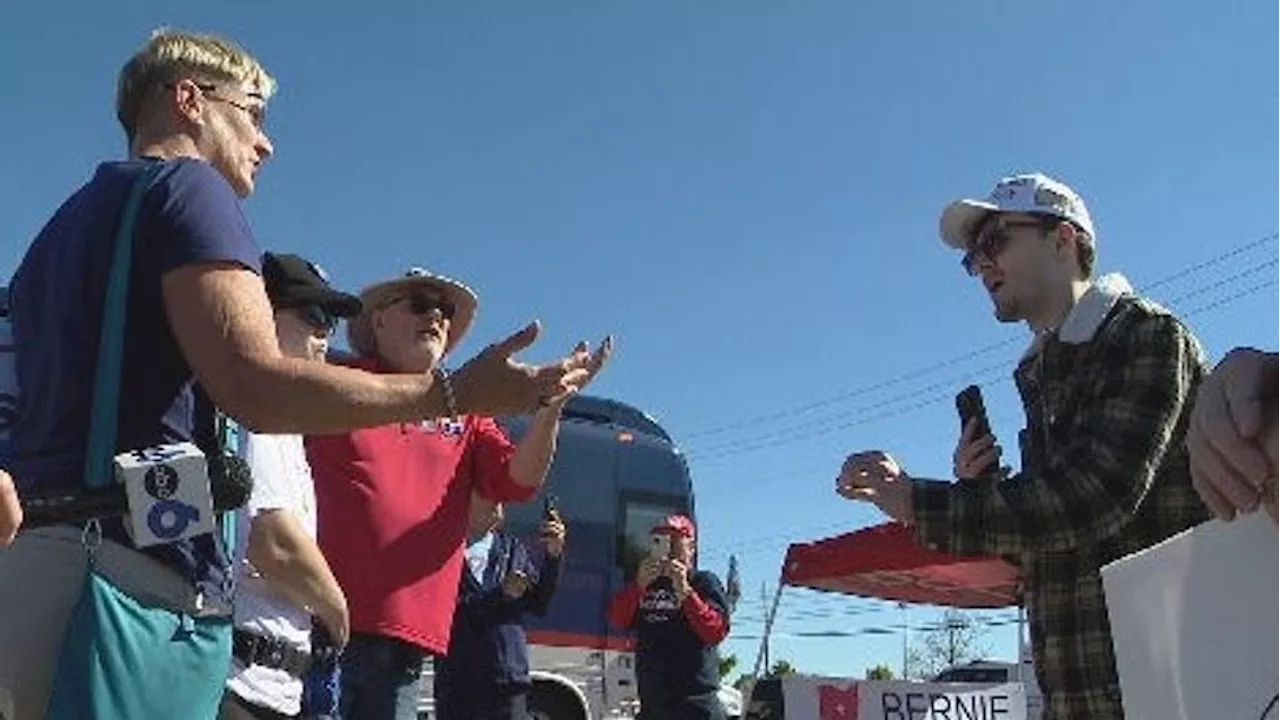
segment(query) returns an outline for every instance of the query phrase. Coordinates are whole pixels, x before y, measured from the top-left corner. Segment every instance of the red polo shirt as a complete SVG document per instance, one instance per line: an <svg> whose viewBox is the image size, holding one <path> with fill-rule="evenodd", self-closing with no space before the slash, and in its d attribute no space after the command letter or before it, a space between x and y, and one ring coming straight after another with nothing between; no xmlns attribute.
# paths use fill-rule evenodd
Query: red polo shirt
<svg viewBox="0 0 1280 720"><path fill-rule="evenodd" d="M447 651L459 584L472 488L493 501L526 502L537 490L516 484L509 473L514 446L492 418L468 416L461 419L381 426L340 435L307 437L306 445L315 483L319 545L347 597L352 631L396 637L439 655ZM377 372L374 362L351 363Z"/></svg>

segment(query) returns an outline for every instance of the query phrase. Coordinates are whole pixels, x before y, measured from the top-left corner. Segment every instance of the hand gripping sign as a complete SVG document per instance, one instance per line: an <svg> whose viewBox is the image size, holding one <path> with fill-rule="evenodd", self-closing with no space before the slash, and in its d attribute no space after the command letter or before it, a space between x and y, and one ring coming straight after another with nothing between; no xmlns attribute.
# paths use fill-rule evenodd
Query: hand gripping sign
<svg viewBox="0 0 1280 720"><path fill-rule="evenodd" d="M211 532L215 529L213 503L205 455L193 444L188 442L154 447L122 454L115 457L116 479L124 485L129 505L129 529L135 544L139 547L175 542Z"/></svg>

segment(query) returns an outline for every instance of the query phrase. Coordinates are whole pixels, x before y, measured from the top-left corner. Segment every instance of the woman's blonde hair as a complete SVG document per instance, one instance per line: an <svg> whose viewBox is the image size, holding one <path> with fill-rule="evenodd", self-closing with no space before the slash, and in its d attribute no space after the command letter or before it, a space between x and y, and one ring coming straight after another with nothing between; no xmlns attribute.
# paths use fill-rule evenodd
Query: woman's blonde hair
<svg viewBox="0 0 1280 720"><path fill-rule="evenodd" d="M154 30L145 46L126 62L119 75L116 102L117 117L130 143L134 141L146 102L157 89L186 77L251 85L265 101L276 91L276 82L256 59L234 42L215 35L185 32L166 28Z"/></svg>

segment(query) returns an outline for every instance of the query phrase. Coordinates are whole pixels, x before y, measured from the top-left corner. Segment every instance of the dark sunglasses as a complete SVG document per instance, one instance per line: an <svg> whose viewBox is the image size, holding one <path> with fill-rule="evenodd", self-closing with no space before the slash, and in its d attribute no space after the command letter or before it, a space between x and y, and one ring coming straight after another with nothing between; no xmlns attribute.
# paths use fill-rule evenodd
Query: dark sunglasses
<svg viewBox="0 0 1280 720"><path fill-rule="evenodd" d="M457 309L454 304L441 296L420 292L414 292L399 297L386 303L386 307L407 300L409 311L415 315L427 315L438 311L444 319L453 320Z"/></svg>
<svg viewBox="0 0 1280 720"><path fill-rule="evenodd" d="M296 309L306 324L318 331L323 331L328 335L334 332L338 323L338 317L322 306L316 305L307 305Z"/></svg>
<svg viewBox="0 0 1280 720"><path fill-rule="evenodd" d="M1012 239L1012 231L1022 228L1035 228L1047 232L1063 221L1056 217L1046 217L1038 220L998 221L991 224L977 236L961 260L961 265L970 276L976 276L978 272L978 264L983 259L994 262L1005 249Z"/></svg>

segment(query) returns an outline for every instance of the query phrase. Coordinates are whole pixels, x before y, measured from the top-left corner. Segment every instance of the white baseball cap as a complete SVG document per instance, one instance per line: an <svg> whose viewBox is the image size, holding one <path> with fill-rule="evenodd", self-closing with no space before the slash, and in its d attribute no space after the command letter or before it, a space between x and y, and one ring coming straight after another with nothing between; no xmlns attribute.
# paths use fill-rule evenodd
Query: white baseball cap
<svg viewBox="0 0 1280 720"><path fill-rule="evenodd" d="M986 200L964 199L957 200L945 206L940 219L940 233L944 243L955 249L968 250L986 217L992 213L1024 213L1055 216L1074 224L1087 233L1091 240L1096 239L1093 223L1083 199L1066 184L1039 173L1033 173L1008 177L999 181Z"/></svg>

